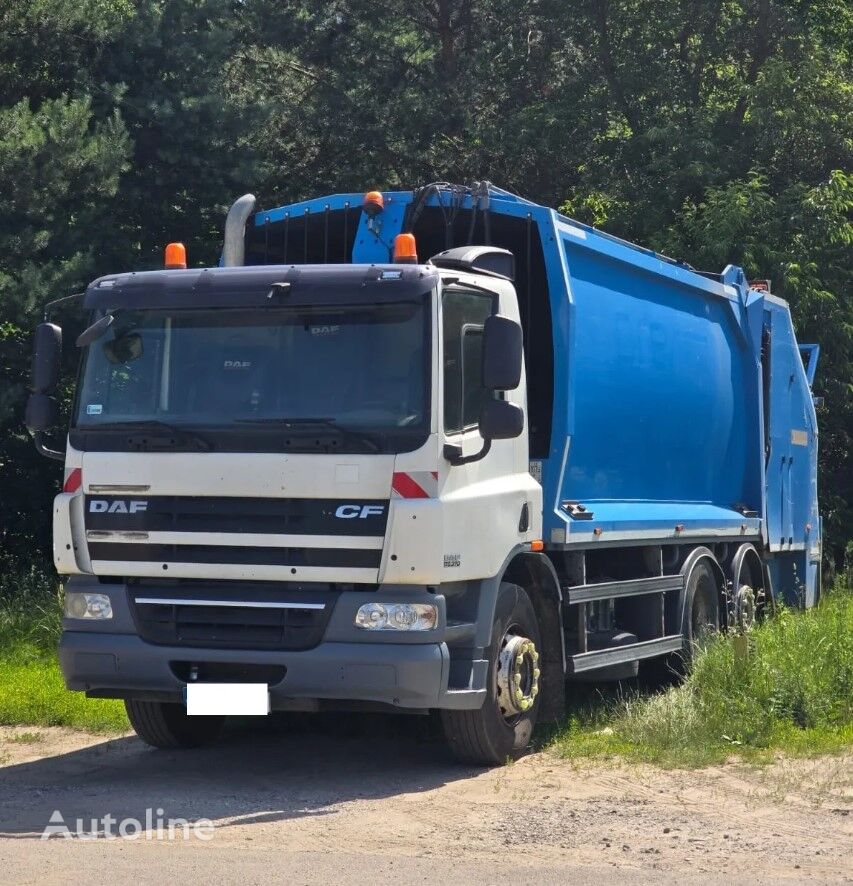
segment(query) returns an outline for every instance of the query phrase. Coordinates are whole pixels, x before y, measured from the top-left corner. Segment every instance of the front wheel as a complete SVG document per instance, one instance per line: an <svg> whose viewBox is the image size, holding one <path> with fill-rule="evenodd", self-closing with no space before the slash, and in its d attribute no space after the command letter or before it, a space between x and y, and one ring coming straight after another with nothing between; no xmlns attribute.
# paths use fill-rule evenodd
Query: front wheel
<svg viewBox="0 0 853 886"><path fill-rule="evenodd" d="M138 736L146 743L157 748L190 748L199 746L215 739L219 735L225 717L217 716L188 716L184 705L173 703L126 699L125 708L132 727Z"/></svg>
<svg viewBox="0 0 853 886"><path fill-rule="evenodd" d="M541 646L540 631L533 606L524 588L504 582L500 587L495 612L490 649L486 699L479 710L442 710L441 717L444 734L454 755L463 762L488 765L501 764L520 755L529 746L538 714L540 697L540 670L539 661Z"/></svg>

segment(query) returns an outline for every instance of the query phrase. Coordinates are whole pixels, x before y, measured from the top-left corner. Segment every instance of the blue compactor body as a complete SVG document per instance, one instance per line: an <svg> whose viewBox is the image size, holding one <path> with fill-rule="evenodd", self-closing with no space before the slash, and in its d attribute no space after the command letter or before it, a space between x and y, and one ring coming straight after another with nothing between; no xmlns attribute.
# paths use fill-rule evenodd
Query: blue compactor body
<svg viewBox="0 0 853 886"><path fill-rule="evenodd" d="M767 591L791 604L814 605L820 590L821 528L817 492L817 424L811 389L819 347L798 344L787 303L770 293L767 281L750 284L741 268L729 264L721 273L710 273L612 236L484 182L469 188L439 183L410 191L383 192L381 212L366 213L361 193L335 194L252 214L247 225L245 264L345 262L376 264L391 261L396 234L413 232L421 259L465 243L484 243L511 250L516 262L515 282L525 335L531 472L543 486L543 538L551 552L672 543L713 544L724 561L739 542L750 541L761 554Z"/></svg>

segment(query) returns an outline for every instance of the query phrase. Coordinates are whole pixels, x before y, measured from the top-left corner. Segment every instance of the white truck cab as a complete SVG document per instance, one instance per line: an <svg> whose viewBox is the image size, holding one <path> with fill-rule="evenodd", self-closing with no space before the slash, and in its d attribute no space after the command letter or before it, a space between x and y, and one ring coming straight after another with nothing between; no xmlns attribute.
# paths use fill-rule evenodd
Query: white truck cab
<svg viewBox="0 0 853 886"><path fill-rule="evenodd" d="M65 458L65 486L54 507L54 559L59 572L68 577L60 662L69 688L126 700L131 721L142 737L156 745L194 744L206 737L212 720L189 717L183 707L197 683L265 683L271 709L313 709L353 703L409 710L446 709L450 741L461 734L457 712L481 710L488 692L491 631L505 567L514 556L531 554L541 532L541 488L528 471L521 333L509 255L486 247L445 252L429 264L181 269L109 276L92 282L83 299L93 321L77 342L85 349ZM539 672L537 640L514 632L511 669L524 680L503 684L509 707L495 712L502 739L486 756L505 758L516 744L515 719L525 719L522 742L530 735Z"/></svg>

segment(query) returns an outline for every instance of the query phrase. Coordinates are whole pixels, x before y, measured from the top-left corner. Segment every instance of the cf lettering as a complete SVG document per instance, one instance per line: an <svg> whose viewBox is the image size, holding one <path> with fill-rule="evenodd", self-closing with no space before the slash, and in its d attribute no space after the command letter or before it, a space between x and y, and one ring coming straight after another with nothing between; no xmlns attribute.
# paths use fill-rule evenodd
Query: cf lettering
<svg viewBox="0 0 853 886"><path fill-rule="evenodd" d="M345 519L360 518L364 519L373 516L380 516L384 511L384 506L378 505L364 505L346 504L338 507L335 512L336 517Z"/></svg>

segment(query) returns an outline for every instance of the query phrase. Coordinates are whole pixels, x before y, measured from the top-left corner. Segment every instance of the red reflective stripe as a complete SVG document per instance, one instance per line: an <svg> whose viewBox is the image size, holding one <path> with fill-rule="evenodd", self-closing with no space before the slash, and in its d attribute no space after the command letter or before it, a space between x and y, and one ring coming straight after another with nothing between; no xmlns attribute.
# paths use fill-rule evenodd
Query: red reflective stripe
<svg viewBox="0 0 853 886"><path fill-rule="evenodd" d="M405 498L429 498L428 493L417 483L412 478L409 474L403 473L394 473L392 483L392 489Z"/></svg>
<svg viewBox="0 0 853 886"><path fill-rule="evenodd" d="M74 468L69 474L63 486L63 492L68 493L73 493L78 491L82 485L82 468Z"/></svg>

